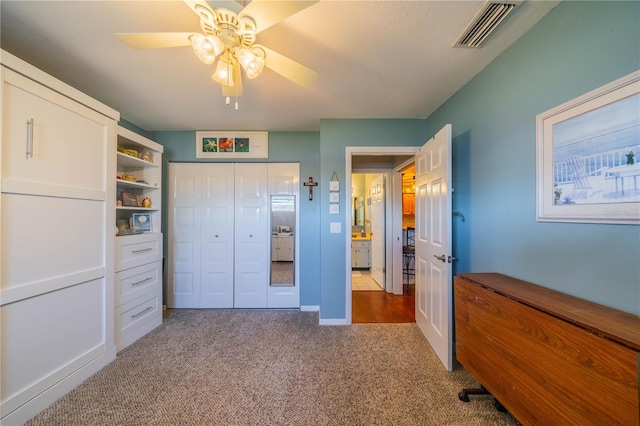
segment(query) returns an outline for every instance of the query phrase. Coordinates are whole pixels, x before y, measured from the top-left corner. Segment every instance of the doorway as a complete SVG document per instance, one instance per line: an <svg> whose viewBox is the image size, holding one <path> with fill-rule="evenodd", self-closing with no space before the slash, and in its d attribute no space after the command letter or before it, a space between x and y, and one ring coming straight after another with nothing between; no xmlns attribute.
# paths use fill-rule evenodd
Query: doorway
<svg viewBox="0 0 640 426"><path fill-rule="evenodd" d="M352 173L376 174L384 176L385 193L384 210L385 214L383 248L384 246L384 292L368 292L354 291L351 268L348 268L346 291L346 317L351 322L414 322L414 294L404 287L403 277L402 188L402 171L413 164L418 147L347 147L346 152L346 188L353 188ZM350 232L346 236L348 264L351 266L352 244ZM398 313L400 319L384 320L392 316L387 315L390 311ZM347 223L353 223L352 211L348 211ZM378 311L378 316L374 315L372 311ZM354 315L354 305L357 310Z"/></svg>

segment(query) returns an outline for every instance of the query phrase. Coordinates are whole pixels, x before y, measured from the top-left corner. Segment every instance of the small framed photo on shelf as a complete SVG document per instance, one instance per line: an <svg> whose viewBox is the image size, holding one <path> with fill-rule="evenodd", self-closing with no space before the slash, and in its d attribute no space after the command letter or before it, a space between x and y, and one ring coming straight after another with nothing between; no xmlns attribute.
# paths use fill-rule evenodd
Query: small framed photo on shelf
<svg viewBox="0 0 640 426"><path fill-rule="evenodd" d="M133 228L135 232L152 232L151 215L148 213L135 213L132 215L133 223Z"/></svg>
<svg viewBox="0 0 640 426"><path fill-rule="evenodd" d="M121 192L121 196L122 206L127 207L139 207L137 195L135 193L127 192Z"/></svg>

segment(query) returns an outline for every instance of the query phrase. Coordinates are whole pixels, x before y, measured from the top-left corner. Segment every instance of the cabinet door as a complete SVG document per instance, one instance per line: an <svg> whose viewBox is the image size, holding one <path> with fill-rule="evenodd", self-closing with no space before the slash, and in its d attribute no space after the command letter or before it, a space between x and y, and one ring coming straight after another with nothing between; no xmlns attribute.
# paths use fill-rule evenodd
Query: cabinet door
<svg viewBox="0 0 640 426"><path fill-rule="evenodd" d="M104 127L112 120L64 96L9 70L5 70L5 79L3 83L2 134L2 164L3 192L15 192L83 198L101 198L106 188L107 175L105 157L107 150L107 136L114 137L115 125L110 136Z"/></svg>
<svg viewBox="0 0 640 426"><path fill-rule="evenodd" d="M280 251L280 260L290 262L294 260L293 251L293 237L282 237L279 245Z"/></svg>
<svg viewBox="0 0 640 426"><path fill-rule="evenodd" d="M358 254L358 250L356 245L352 242L351 248L351 252L352 268L354 267L358 267L358 257L357 259Z"/></svg>

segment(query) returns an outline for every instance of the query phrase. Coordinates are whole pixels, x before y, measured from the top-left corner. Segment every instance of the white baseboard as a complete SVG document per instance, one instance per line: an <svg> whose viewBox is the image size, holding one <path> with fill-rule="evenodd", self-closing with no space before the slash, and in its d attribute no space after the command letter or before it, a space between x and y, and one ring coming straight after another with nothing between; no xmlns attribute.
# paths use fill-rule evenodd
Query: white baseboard
<svg viewBox="0 0 640 426"><path fill-rule="evenodd" d="M319 312L320 308L318 305L301 305L300 308L301 311L308 312Z"/></svg>
<svg viewBox="0 0 640 426"><path fill-rule="evenodd" d="M347 318L337 319L324 319L320 318L319 323L321 325L349 325L352 323L346 319Z"/></svg>
<svg viewBox="0 0 640 426"><path fill-rule="evenodd" d="M94 359L46 390L41 393L6 416L0 419L0 426L8 426L21 425L28 421L57 400L72 390L92 375L104 367L116 358L116 350L114 346L111 349Z"/></svg>

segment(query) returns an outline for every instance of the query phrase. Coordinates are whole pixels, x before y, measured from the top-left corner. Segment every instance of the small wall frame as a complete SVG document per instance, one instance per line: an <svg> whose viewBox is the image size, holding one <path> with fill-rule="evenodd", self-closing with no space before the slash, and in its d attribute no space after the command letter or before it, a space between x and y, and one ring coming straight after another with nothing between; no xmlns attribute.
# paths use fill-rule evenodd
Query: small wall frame
<svg viewBox="0 0 640 426"><path fill-rule="evenodd" d="M196 158L268 158L268 132L249 131L245 132L239 131L196 131Z"/></svg>

